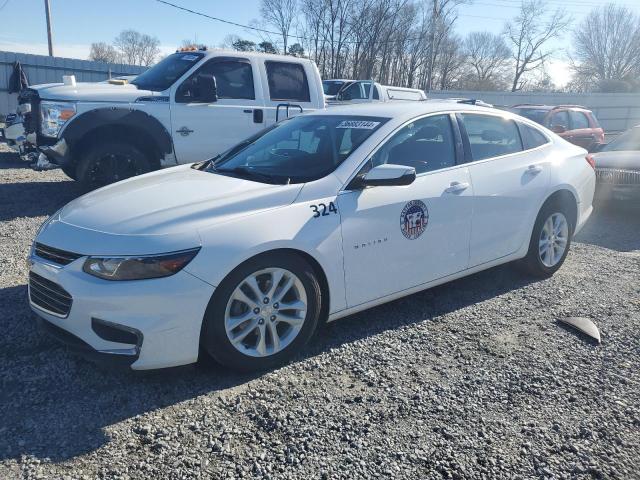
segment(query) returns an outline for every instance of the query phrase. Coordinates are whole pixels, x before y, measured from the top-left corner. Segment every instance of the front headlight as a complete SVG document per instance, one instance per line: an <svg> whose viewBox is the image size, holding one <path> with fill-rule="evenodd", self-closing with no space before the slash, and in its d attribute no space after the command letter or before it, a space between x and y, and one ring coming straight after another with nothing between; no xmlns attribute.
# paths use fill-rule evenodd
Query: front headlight
<svg viewBox="0 0 640 480"><path fill-rule="evenodd" d="M136 280L157 278L169 276L178 272L188 264L196 255L200 249L198 248L159 255L115 257L89 257L82 266L85 273L107 280Z"/></svg>
<svg viewBox="0 0 640 480"><path fill-rule="evenodd" d="M66 102L62 102L42 101L40 105L41 121L41 134L48 137L57 137L58 133L67 120L76 114L76 106L74 103Z"/></svg>

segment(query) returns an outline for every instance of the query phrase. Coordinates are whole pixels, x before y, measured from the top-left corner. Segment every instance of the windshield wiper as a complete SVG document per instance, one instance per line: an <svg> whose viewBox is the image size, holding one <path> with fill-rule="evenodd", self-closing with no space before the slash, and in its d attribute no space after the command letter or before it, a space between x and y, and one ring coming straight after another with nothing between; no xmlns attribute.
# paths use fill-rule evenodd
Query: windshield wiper
<svg viewBox="0 0 640 480"><path fill-rule="evenodd" d="M212 172L225 174L226 173L235 174L239 176L246 176L250 178L258 179L261 181L268 183L273 183L273 182L286 185L290 183L290 178L282 175L274 175L257 171L251 167L246 165L244 166L238 166L230 169L214 168L210 169Z"/></svg>

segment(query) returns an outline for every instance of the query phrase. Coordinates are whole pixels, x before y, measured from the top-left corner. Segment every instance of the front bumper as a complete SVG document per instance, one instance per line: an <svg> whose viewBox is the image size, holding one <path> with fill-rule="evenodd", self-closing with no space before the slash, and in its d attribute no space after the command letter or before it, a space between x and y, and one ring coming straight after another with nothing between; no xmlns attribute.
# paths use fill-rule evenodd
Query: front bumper
<svg viewBox="0 0 640 480"><path fill-rule="evenodd" d="M29 258L30 272L58 285L72 297L71 305L66 316L46 310L34 302L29 286L29 300L32 310L47 323L42 324L45 329L74 349L94 359L129 366L133 369L151 369L177 366L195 362L198 358L201 325L207 305L214 291L213 287L183 270L172 276L158 279L131 281L110 281L94 278L81 270L86 257L81 257L64 266L52 263L32 254ZM94 329L97 321L139 334L128 343L119 342Z"/></svg>

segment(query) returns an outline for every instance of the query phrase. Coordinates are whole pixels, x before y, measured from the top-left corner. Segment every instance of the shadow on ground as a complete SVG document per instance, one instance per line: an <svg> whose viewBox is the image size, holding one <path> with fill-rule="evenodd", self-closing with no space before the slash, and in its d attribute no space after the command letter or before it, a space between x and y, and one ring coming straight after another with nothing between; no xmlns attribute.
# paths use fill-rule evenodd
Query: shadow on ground
<svg viewBox="0 0 640 480"><path fill-rule="evenodd" d="M622 252L640 250L640 204L628 201L609 201L595 204L593 214L583 229L575 238L575 242L590 244Z"/></svg>
<svg viewBox="0 0 640 480"><path fill-rule="evenodd" d="M109 371L79 358L36 330L33 314L28 309L26 285L0 289L0 306L5 312L13 311L3 323L4 332L0 344L0 361L6 374L0 381L0 460L19 457L24 454L59 461L93 451L109 441L103 428L120 421L202 395L245 384L257 376L230 372L208 361L193 367L185 367L148 373L130 372L122 370ZM427 320L521 287L532 282L508 266L502 266L387 304L327 325L310 343L305 352L296 362L317 355L332 348L402 326Z"/></svg>

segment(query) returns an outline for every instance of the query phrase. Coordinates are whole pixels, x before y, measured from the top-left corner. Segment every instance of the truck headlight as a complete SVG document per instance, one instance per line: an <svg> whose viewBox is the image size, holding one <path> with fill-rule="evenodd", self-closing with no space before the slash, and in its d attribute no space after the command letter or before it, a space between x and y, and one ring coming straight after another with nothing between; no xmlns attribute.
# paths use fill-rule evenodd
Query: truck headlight
<svg viewBox="0 0 640 480"><path fill-rule="evenodd" d="M63 125L72 117L76 114L76 104L69 102L62 102L42 101L40 105L41 121L41 134L48 137L57 137L58 134Z"/></svg>
<svg viewBox="0 0 640 480"><path fill-rule="evenodd" d="M107 280L136 280L166 277L175 274L185 267L196 255L200 249L198 248L158 255L140 256L104 257L88 257L83 266L83 271L91 275Z"/></svg>

